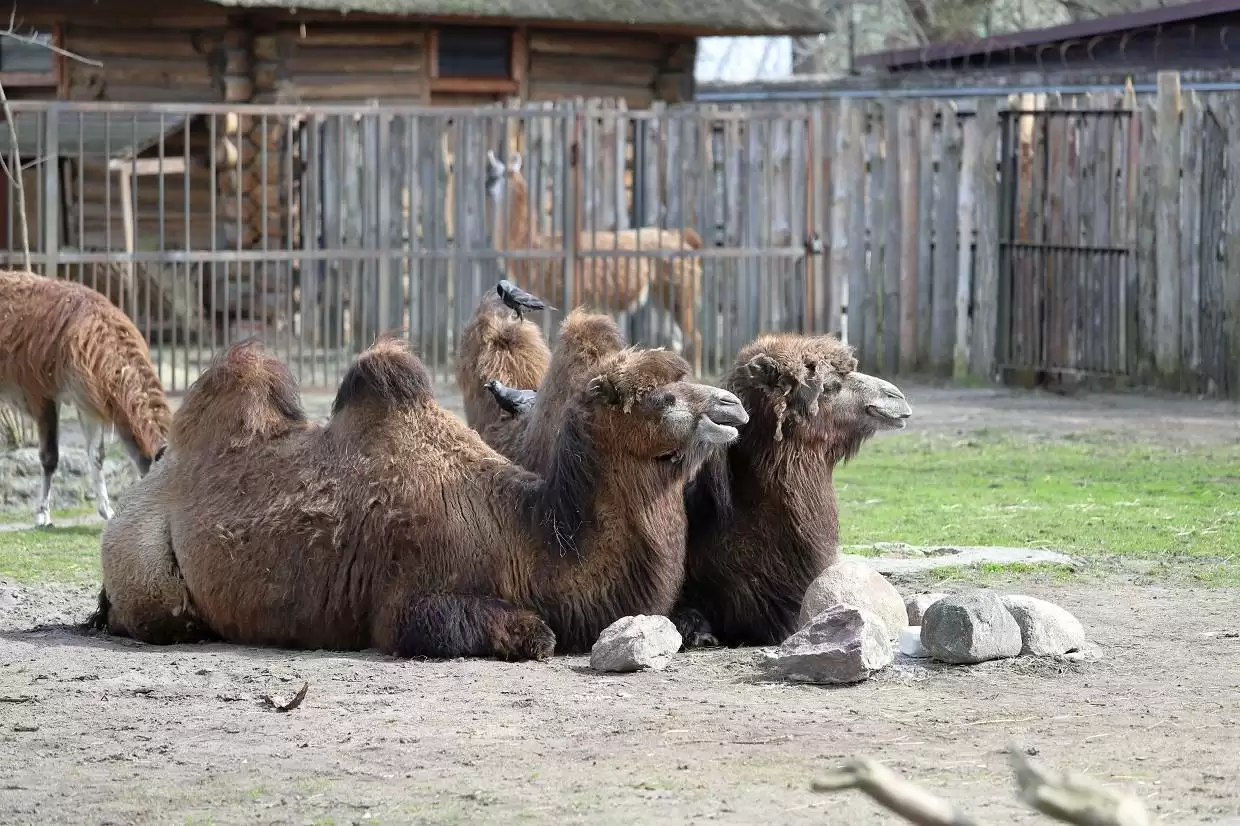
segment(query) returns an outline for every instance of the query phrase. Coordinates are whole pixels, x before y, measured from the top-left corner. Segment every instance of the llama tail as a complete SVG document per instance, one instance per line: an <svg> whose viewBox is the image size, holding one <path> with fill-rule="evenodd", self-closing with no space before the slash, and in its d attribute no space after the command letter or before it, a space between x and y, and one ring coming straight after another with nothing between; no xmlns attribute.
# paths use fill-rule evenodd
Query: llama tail
<svg viewBox="0 0 1240 826"><path fill-rule="evenodd" d="M537 388L547 371L551 357L550 350L539 327L530 321L518 319L505 308L496 294L491 292L480 303L474 317L463 331L457 360L456 375L458 386L464 398L466 421L470 427L480 432L499 419L501 410L484 384L493 379L511 388L526 390Z"/></svg>
<svg viewBox="0 0 1240 826"><path fill-rule="evenodd" d="M85 621L82 625L83 630L93 631L106 632L109 624L109 617L111 605L105 589L101 587L99 592L97 608Z"/></svg>

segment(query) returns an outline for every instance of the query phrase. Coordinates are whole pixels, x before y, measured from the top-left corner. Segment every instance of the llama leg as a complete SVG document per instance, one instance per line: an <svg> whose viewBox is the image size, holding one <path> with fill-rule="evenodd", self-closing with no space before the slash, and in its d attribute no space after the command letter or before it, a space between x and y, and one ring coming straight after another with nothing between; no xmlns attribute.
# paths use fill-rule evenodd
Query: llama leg
<svg viewBox="0 0 1240 826"><path fill-rule="evenodd" d="M399 657L453 658L458 657L488 657L506 660L545 659L553 653L556 636L540 617L496 597L448 594L424 594L416 596L390 615L391 627L379 630L378 639L392 642L391 646L380 645Z"/></svg>
<svg viewBox="0 0 1240 826"><path fill-rule="evenodd" d="M113 519L114 513L110 505L103 471L106 443L106 429L99 420L84 411L79 410L79 418L85 437L88 461L98 514L105 520Z"/></svg>
<svg viewBox="0 0 1240 826"><path fill-rule="evenodd" d="M35 526L40 527L50 527L52 523L50 502L51 498L52 478L58 466L59 404L54 398L43 401L37 412L36 421L39 439L39 456L43 472L41 492L35 513Z"/></svg>

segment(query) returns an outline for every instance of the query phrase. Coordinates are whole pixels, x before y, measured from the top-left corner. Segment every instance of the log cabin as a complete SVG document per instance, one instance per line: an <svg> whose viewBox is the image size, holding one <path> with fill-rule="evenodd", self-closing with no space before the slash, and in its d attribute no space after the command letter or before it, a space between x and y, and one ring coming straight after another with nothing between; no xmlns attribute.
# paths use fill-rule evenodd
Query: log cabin
<svg viewBox="0 0 1240 826"><path fill-rule="evenodd" d="M681 0L672 3L641 0L293 0L19 0L16 13L22 29L57 47L53 50L11 39L0 41L0 81L11 100L130 104L291 104L307 106L367 103L470 107L506 101L613 100L632 110L693 100L696 37L713 35L804 34L824 28L823 13L813 5L793 0ZM287 121L233 113L208 116L126 108L106 129L69 108L61 115L59 177L51 181L31 159L46 144L37 113L16 114L32 246L41 252L298 248L313 245L298 213L318 212L329 222L327 202L317 211L305 198L324 198L321 180L305 185L305 146L295 152ZM289 299L277 286L261 297L236 266L204 272L201 290L206 313L227 324L256 319L260 327ZM139 325L154 340L165 299L142 294L167 278L134 281L133 266L79 264L75 278L93 283L127 308L148 308ZM10 264L17 246L8 193L0 193L0 226L7 226ZM60 205L56 228L44 221L51 213L40 202L53 182ZM321 239L338 230L343 241L324 246L349 246L346 206L332 231L317 229ZM262 279L295 290L300 274ZM127 299L113 289L114 279L133 287ZM0 151L11 153L9 137L0 130ZM403 219L413 207L407 202L394 209ZM324 158L333 154L325 145L314 150ZM436 242L451 242L452 229Z"/></svg>

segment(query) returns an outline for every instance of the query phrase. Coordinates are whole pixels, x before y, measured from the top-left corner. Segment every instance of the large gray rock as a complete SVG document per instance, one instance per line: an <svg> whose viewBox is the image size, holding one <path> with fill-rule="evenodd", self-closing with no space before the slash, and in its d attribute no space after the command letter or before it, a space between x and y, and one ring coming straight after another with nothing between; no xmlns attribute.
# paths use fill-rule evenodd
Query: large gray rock
<svg viewBox="0 0 1240 826"><path fill-rule="evenodd" d="M999 597L987 590L967 594L948 596L935 602L927 609L921 625L921 643L933 658L955 664L972 664L994 659L1018 656L1021 652L1022 640L1020 628Z"/></svg>
<svg viewBox="0 0 1240 826"><path fill-rule="evenodd" d="M889 665L895 659L886 624L877 615L865 608L848 605L834 605L812 618L809 624L784 641L776 650L764 652L763 666L769 673L792 681L831 684L845 684L863 681L876 671Z"/></svg>
<svg viewBox="0 0 1240 826"><path fill-rule="evenodd" d="M641 670L662 670L668 663L670 656L678 651L682 644L682 637L671 620L664 616L635 615L621 618L604 629L592 647L590 665L595 670L609 672L631 672Z"/></svg>
<svg viewBox="0 0 1240 826"><path fill-rule="evenodd" d="M1007 595L1002 597L1002 602L1017 623L1022 637L1021 654L1038 656L1059 655L1081 650L1086 644L1086 636L1082 625L1076 617L1061 607L1047 601L1024 595Z"/></svg>
<svg viewBox="0 0 1240 826"><path fill-rule="evenodd" d="M905 603L908 626L920 626L926 609L932 604L947 595L940 593L919 593L906 598Z"/></svg>
<svg viewBox="0 0 1240 826"><path fill-rule="evenodd" d="M837 605L849 605L866 609L876 615L884 623L889 641L897 639L899 630L907 625L907 614L902 596L884 576L863 563L841 560L824 570L811 584L804 597L799 617L799 624L803 629L813 619L827 609Z"/></svg>

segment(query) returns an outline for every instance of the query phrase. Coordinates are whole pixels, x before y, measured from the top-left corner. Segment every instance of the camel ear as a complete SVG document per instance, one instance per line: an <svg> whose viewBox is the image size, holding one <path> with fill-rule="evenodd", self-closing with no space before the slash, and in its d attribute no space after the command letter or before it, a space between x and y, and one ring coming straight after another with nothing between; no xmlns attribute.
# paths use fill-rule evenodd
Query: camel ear
<svg viewBox="0 0 1240 826"><path fill-rule="evenodd" d="M777 384L780 374L778 367L773 359L763 353L755 356L746 363L746 373L752 379L760 383L773 387Z"/></svg>
<svg viewBox="0 0 1240 826"><path fill-rule="evenodd" d="M615 406L621 404L621 395L615 383L606 376L601 375L592 379L587 386L587 391L591 399L607 405Z"/></svg>

